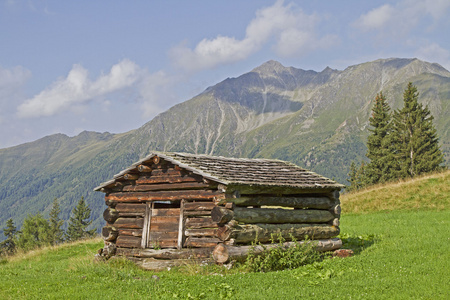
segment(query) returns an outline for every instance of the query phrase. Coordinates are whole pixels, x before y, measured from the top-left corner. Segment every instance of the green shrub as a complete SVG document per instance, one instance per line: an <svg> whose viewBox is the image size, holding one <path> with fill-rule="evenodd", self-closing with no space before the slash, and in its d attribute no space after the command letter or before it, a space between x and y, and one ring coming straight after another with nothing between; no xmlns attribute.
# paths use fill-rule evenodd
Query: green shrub
<svg viewBox="0 0 450 300"><path fill-rule="evenodd" d="M249 271L256 272L265 272L289 269L294 269L304 265L310 264L316 262L322 261L326 255L318 252L314 249L314 245L311 243L306 243L302 244L296 243L292 246L288 247L284 245L285 239L279 234L277 246L269 249L260 243L253 243L254 246L258 245L265 249L262 254L257 254L253 251L251 251L246 260L244 265ZM276 242L272 235L272 244ZM295 238L291 237L292 241L296 242Z"/></svg>

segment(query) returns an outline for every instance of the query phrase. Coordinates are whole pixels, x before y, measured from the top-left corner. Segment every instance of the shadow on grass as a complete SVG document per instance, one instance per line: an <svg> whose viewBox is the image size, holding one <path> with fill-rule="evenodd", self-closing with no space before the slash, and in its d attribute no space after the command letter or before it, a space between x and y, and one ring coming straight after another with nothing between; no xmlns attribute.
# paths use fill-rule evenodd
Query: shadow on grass
<svg viewBox="0 0 450 300"><path fill-rule="evenodd" d="M380 240L379 236L373 234L356 236L345 233L341 233L339 236L343 243L342 249L349 249L353 250L355 255L359 254L366 249L372 246L372 245Z"/></svg>

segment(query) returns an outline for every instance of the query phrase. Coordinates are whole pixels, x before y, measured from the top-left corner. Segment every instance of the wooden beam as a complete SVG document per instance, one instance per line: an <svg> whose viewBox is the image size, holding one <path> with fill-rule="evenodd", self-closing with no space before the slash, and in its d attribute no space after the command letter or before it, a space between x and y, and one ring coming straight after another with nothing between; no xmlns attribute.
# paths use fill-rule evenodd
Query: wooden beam
<svg viewBox="0 0 450 300"><path fill-rule="evenodd" d="M118 218L113 224L114 227L118 228L141 229L143 228L144 218Z"/></svg>
<svg viewBox="0 0 450 300"><path fill-rule="evenodd" d="M185 242L184 246L188 248L203 248L214 247L220 242L222 242L217 238L215 237L211 238L201 237L200 238L196 237L188 237Z"/></svg>
<svg viewBox="0 0 450 300"><path fill-rule="evenodd" d="M330 212L326 210L310 210L302 209L298 210L265 208L249 208L237 207L233 210L229 210L218 206L211 211L211 214L213 221L219 224L223 224L233 219L240 222L248 224L261 223L278 224L287 223L325 223L333 219L334 215Z"/></svg>
<svg viewBox="0 0 450 300"><path fill-rule="evenodd" d="M116 245L117 247L132 248L136 248L140 247L141 243L141 237L129 236L123 235L119 235L116 240Z"/></svg>
<svg viewBox="0 0 450 300"><path fill-rule="evenodd" d="M321 188L314 185L306 185L302 187L282 186L272 186L240 184L236 184L232 185L226 185L226 193L229 194L234 192L238 192L242 195L247 194L272 194L287 195L310 194L326 194L334 191L335 190L340 190L340 187L327 187Z"/></svg>
<svg viewBox="0 0 450 300"><path fill-rule="evenodd" d="M214 189L217 185L201 183L199 182L184 182L180 183L176 183L156 184L145 184L127 185L122 188L121 191L125 192L129 192L152 191L175 190L201 189Z"/></svg>
<svg viewBox="0 0 450 300"><path fill-rule="evenodd" d="M233 260L241 262L245 261L250 252L255 255L259 255L268 249L279 247L279 244L268 244L253 246L231 246L222 244L218 244L213 251L213 257L216 263L222 264ZM287 242L283 244L283 248L287 248L295 246L299 244L302 245L306 243L313 245L315 250L321 252L333 251L342 247L342 241L338 238L334 238L332 239L324 239L312 241L307 241Z"/></svg>
<svg viewBox="0 0 450 300"><path fill-rule="evenodd" d="M189 229L185 230L185 236L202 237L217 237L217 229L208 228L205 228L201 229Z"/></svg>
<svg viewBox="0 0 450 300"><path fill-rule="evenodd" d="M209 211L215 207L216 206L213 202L207 201L209 202L186 202L184 205L184 209L188 211L192 210L196 211L201 210L209 210Z"/></svg>
<svg viewBox="0 0 450 300"><path fill-rule="evenodd" d="M221 204L226 203L233 203L238 206L277 206L297 208L329 209L335 204L335 200L322 196L315 196L311 197L306 195L301 197L297 196L287 197L265 196L256 196L248 196L237 198L231 198L223 199Z"/></svg>
<svg viewBox="0 0 450 300"><path fill-rule="evenodd" d="M152 168L148 166L144 165L140 164L142 165L140 165L137 167L139 172L145 173L149 173L152 172Z"/></svg>
<svg viewBox="0 0 450 300"><path fill-rule="evenodd" d="M223 194L214 190L185 190L183 191L166 191L144 192L131 192L113 193L105 197L106 201L132 202L147 201L178 201L183 199L188 200L212 200L217 197Z"/></svg>
<svg viewBox="0 0 450 300"><path fill-rule="evenodd" d="M294 238L301 241L307 237L310 239L321 239L334 237L338 235L340 231L338 227L326 224L243 224L245 225L219 227L217 235L223 242L232 239L237 243L248 244L257 241L262 243L269 242L273 239L277 239L279 235L288 241Z"/></svg>
<svg viewBox="0 0 450 300"><path fill-rule="evenodd" d="M123 178L126 180L135 180L139 178L139 175L137 174L132 174L128 173L126 174L125 174Z"/></svg>
<svg viewBox="0 0 450 300"><path fill-rule="evenodd" d="M116 207L115 208L119 213L119 217L132 217L134 216L145 217L146 205L145 203L117 203Z"/></svg>
<svg viewBox="0 0 450 300"><path fill-rule="evenodd" d="M197 182L201 181L201 178L185 175L181 176L167 175L162 175L142 176L138 179L136 180L136 184L150 184L167 183L171 183L190 182Z"/></svg>
<svg viewBox="0 0 450 300"><path fill-rule="evenodd" d="M209 217L201 217L199 218L187 218L186 221L185 225L187 229L192 229L211 228L216 228L218 227L217 223L213 222L211 218Z"/></svg>

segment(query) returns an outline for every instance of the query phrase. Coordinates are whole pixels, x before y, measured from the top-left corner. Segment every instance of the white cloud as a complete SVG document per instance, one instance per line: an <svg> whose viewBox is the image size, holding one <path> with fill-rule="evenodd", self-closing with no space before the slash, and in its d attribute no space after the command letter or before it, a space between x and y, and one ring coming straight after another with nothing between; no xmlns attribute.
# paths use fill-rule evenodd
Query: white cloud
<svg viewBox="0 0 450 300"><path fill-rule="evenodd" d="M437 44L436 43L432 43L432 44L424 46L418 49L416 56L421 59L432 62L438 62L444 67L448 70L450 70L450 51L441 47Z"/></svg>
<svg viewBox="0 0 450 300"><path fill-rule="evenodd" d="M399 33L403 35L412 30L424 19L430 17L435 24L442 19L445 18L450 7L450 1L446 0L406 0L398 2L396 5L385 4L379 7L373 9L367 13L360 16L352 25L362 31L376 30L384 33L390 35Z"/></svg>
<svg viewBox="0 0 450 300"><path fill-rule="evenodd" d="M141 105L141 109L143 117L148 118L153 117L164 109L165 109L172 105L177 99L177 97L174 91L173 87L176 83L179 80L173 76L168 75L165 71L160 71L155 73L146 75L140 82L138 86L142 101Z"/></svg>
<svg viewBox="0 0 450 300"><path fill-rule="evenodd" d="M17 66L10 69L7 69L0 67L0 96L9 94L16 90L24 84L27 79L31 76L31 72L21 66Z"/></svg>
<svg viewBox="0 0 450 300"><path fill-rule="evenodd" d="M367 30L378 29L382 28L391 21L395 14L395 10L390 4L386 4L382 6L374 9L367 13L363 15L357 20L355 25L362 30Z"/></svg>
<svg viewBox="0 0 450 300"><path fill-rule="evenodd" d="M193 50L185 45L180 45L172 49L170 54L173 61L176 66L190 72L213 68L220 65L241 61L259 50L273 39L276 41L274 47L278 54L284 56L298 56L315 49L325 47L330 44L323 39L317 38L314 32L314 30L319 18L315 15L307 15L297 8L292 4L284 5L284 1L278 1L272 6L261 9L256 12L256 17L248 24L245 36L241 41L233 37L219 36L213 39L204 39L197 44ZM337 38L333 37L330 41L335 42ZM294 41L293 38L300 39Z"/></svg>
<svg viewBox="0 0 450 300"><path fill-rule="evenodd" d="M24 118L47 116L51 116L68 109L79 108L80 105L89 101L96 97L102 96L107 94L133 85L141 76L141 70L135 63L129 60L124 60L113 66L108 74L102 75L94 82L90 81L88 77L88 71L80 65L74 65L66 78L58 80L49 87L34 97L27 100L17 108L17 112L18 116Z"/></svg>

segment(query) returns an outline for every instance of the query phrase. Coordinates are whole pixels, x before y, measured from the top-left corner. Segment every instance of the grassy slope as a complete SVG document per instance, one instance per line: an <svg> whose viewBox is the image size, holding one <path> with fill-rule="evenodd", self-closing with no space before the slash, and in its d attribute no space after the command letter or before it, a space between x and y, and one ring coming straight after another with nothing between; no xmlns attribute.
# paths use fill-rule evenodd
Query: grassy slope
<svg viewBox="0 0 450 300"><path fill-rule="evenodd" d="M86 298L104 299L122 297L128 299L150 298L155 299L215 299L219 298L248 299L340 298L387 299L448 299L450 292L448 286L450 275L450 259L448 238L450 213L448 202L449 197L449 172L422 178L416 181L378 187L361 193L345 195L342 200L344 209L350 212L342 216L341 228L346 246L356 250L357 255L346 259L329 259L319 264L286 271L265 273L240 273L215 269L216 274L203 275L201 268L187 268L182 271L166 271L157 273L160 278L157 282L151 277L156 273L141 270L125 261L93 262L93 254L103 245L99 239L37 251L2 261L0 265L0 295L7 299L67 298L71 299ZM428 195L437 190L439 198L420 196L421 201L410 200L411 195L418 193L410 188L415 185L421 186L422 195ZM378 208L379 197L389 202L388 207ZM357 209L351 209L350 204L360 203ZM361 206L362 202L373 203L368 206ZM414 204L405 206L404 202Z"/></svg>
<svg viewBox="0 0 450 300"><path fill-rule="evenodd" d="M358 192L345 194L341 196L341 206L344 213L366 213L380 211L403 210L430 210L442 210L450 208L450 169L448 171L441 173L423 176L415 179L388 184L375 186Z"/></svg>

